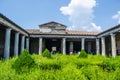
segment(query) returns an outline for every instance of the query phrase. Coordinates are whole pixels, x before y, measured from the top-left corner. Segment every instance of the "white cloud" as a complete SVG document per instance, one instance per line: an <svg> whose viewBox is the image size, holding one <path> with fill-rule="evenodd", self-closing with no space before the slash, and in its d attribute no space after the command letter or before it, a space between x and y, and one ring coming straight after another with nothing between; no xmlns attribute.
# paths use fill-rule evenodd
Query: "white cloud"
<svg viewBox="0 0 120 80"><path fill-rule="evenodd" d="M94 17L93 12L94 10L93 9L96 5L96 0L71 0L71 2L67 5L69 6L64 6L60 8L61 13L65 15L69 16L69 20L72 24L73 25L69 28L72 29L77 29L89 31L97 31L95 30L100 31L101 31L101 27L100 26L96 26L94 22L94 26L93 24L92 26L93 22L92 21Z"/></svg>
<svg viewBox="0 0 120 80"><path fill-rule="evenodd" d="M113 15L112 17L113 19L117 19L119 24L120 24L120 11L118 11L117 14Z"/></svg>
<svg viewBox="0 0 120 80"><path fill-rule="evenodd" d="M91 23L92 27L92 30L93 28L95 32L95 30L98 31L102 31L101 26L97 26L95 23Z"/></svg>

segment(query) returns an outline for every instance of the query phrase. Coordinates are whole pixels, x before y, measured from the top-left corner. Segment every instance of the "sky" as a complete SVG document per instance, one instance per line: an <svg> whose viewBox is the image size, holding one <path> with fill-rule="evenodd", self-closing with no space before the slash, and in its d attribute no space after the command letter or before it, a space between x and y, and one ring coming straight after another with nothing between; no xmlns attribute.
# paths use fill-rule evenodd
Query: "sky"
<svg viewBox="0 0 120 80"><path fill-rule="evenodd" d="M49 22L54 21L63 24L67 26L67 29L74 30L93 31L97 32L99 31L103 31L115 26L115 25L120 24L120 0L0 0L0 13L1 13L14 22L20 26L25 29L39 29L39 27L38 25Z"/></svg>

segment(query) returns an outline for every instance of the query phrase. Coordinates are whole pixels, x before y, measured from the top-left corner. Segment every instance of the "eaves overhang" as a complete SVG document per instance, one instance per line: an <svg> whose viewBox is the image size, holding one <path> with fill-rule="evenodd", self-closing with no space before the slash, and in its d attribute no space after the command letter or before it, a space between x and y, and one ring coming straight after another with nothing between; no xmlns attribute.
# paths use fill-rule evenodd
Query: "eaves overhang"
<svg viewBox="0 0 120 80"><path fill-rule="evenodd" d="M46 38L44 37L51 38L55 38L53 37L60 38L96 38L96 36L92 35L71 35L59 34L30 34L30 37L37 38L41 37Z"/></svg>
<svg viewBox="0 0 120 80"><path fill-rule="evenodd" d="M120 24L117 25L109 29L102 32L97 35L98 38L109 35L112 33L115 33L120 31Z"/></svg>

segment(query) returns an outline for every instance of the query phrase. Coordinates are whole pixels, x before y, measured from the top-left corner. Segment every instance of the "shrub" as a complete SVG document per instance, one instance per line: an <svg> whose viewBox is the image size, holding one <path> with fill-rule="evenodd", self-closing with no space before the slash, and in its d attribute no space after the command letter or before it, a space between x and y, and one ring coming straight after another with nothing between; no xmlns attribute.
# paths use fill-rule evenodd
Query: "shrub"
<svg viewBox="0 0 120 80"><path fill-rule="evenodd" d="M112 65L111 67L110 61L106 60L107 61L103 61L101 65L101 67L102 67L104 71L111 71L112 69Z"/></svg>
<svg viewBox="0 0 120 80"><path fill-rule="evenodd" d="M120 76L119 71L120 73L120 68L117 68L115 72L114 71L113 80L120 80Z"/></svg>
<svg viewBox="0 0 120 80"><path fill-rule="evenodd" d="M51 54L49 50L47 49L46 48L42 54L43 57L51 58Z"/></svg>
<svg viewBox="0 0 120 80"><path fill-rule="evenodd" d="M61 64L57 63L58 62L54 62L50 63L52 62L48 62L46 63L42 63L39 65L40 69L45 70L60 70L61 68Z"/></svg>
<svg viewBox="0 0 120 80"><path fill-rule="evenodd" d="M111 60L107 59L105 60L100 64L99 64L102 68L103 70L108 72L113 71L115 71L118 66L118 64L111 59L109 59Z"/></svg>
<svg viewBox="0 0 120 80"><path fill-rule="evenodd" d="M85 50L81 50L81 51L78 57L81 58L87 58L88 55L87 54Z"/></svg>
<svg viewBox="0 0 120 80"><path fill-rule="evenodd" d="M21 73L28 71L31 67L33 67L35 63L34 60L35 59L32 59L31 55L30 55L28 50L24 50L20 55L15 61L12 65L12 68L15 69L16 72Z"/></svg>
<svg viewBox="0 0 120 80"><path fill-rule="evenodd" d="M108 77L104 76L106 77L102 77L106 74L103 75L103 73L99 67L98 66L90 65L89 66L85 66L81 68L82 73L85 77L86 79L85 80L109 80ZM107 78L108 79L106 79L106 78Z"/></svg>
<svg viewBox="0 0 120 80"><path fill-rule="evenodd" d="M91 62L86 61L80 61L82 62L79 61L75 63L77 65L77 69L81 69L83 67L93 65L89 63Z"/></svg>

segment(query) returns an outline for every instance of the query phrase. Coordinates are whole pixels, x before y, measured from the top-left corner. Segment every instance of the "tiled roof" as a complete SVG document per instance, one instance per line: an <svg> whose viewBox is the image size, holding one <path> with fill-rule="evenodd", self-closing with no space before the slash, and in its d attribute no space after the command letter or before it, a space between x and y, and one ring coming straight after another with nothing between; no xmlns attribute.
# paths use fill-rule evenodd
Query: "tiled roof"
<svg viewBox="0 0 120 80"><path fill-rule="evenodd" d="M66 30L66 34L75 35L96 35L100 33L98 32L94 32L82 31L70 30Z"/></svg>
<svg viewBox="0 0 120 80"><path fill-rule="evenodd" d="M40 34L41 33L39 29L26 29L26 31L30 34Z"/></svg>
<svg viewBox="0 0 120 80"><path fill-rule="evenodd" d="M67 30L63 33L63 30L62 33L67 35L96 35L99 34L99 32L75 31L75 30ZM31 34L50 34L50 32L49 33L43 33L43 32L40 32L40 30L39 29L26 29L27 32ZM54 33L51 33L51 34L54 34ZM56 33L55 33L56 34ZM60 34L60 33L59 34Z"/></svg>
<svg viewBox="0 0 120 80"><path fill-rule="evenodd" d="M114 26L98 34L99 35L100 35L113 30L120 27L120 24L118 24Z"/></svg>

